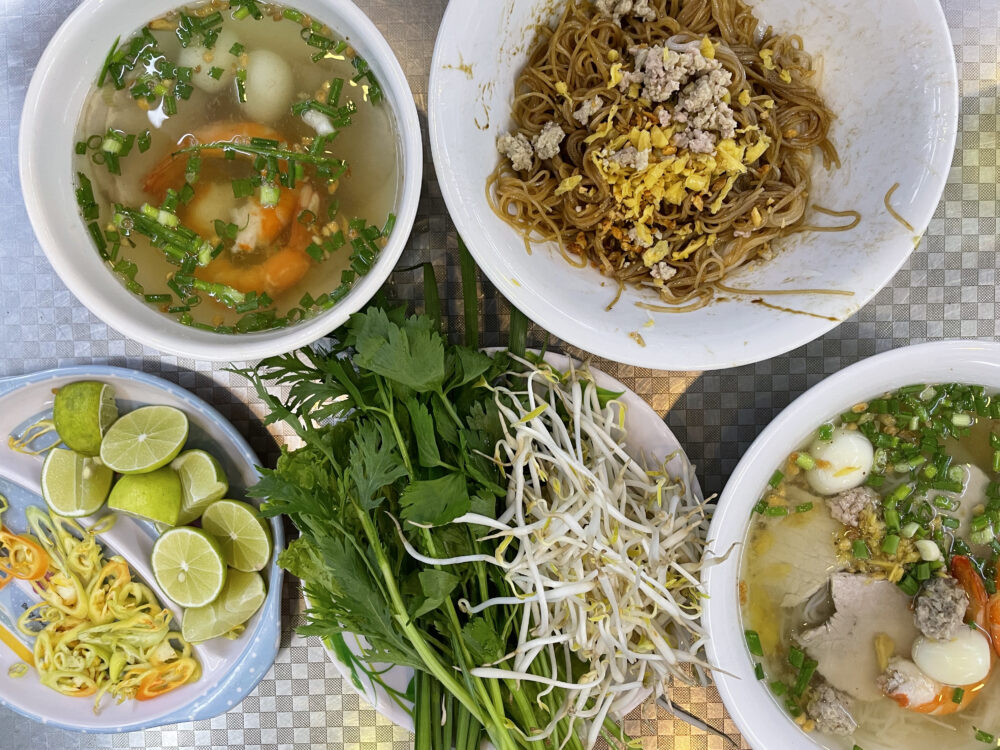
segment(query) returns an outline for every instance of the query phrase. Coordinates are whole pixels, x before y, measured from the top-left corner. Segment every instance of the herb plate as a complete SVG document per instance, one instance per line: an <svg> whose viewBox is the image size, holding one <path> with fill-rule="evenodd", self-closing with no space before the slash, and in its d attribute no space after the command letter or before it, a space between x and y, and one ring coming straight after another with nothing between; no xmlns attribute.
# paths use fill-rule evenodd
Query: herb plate
<svg viewBox="0 0 1000 750"><path fill-rule="evenodd" d="M409 687L413 672L411 668L392 665L380 665L386 669L379 676L394 694L390 693L352 665L353 657L360 653L359 643L365 643L361 636L346 635L337 639L324 639L324 644L334 665L346 683L350 684L382 715L404 729L414 731ZM599 387L624 394L619 399L625 406L626 449L635 458L648 457L650 464L668 458L667 467L672 476L683 472L689 464L683 449L665 422L645 401L619 381L594 367L589 367ZM550 353L545 355L546 362L558 370L566 370L575 361L564 355ZM701 500L702 492L692 471L693 493ZM305 596L307 606L311 606L308 596Z"/></svg>
<svg viewBox="0 0 1000 750"><path fill-rule="evenodd" d="M0 703L43 724L84 732L123 732L213 717L239 704L271 667L279 646L282 572L273 561L263 572L269 590L264 604L237 640L217 638L193 648L203 670L199 680L153 700L116 703L106 696L95 715L91 698L69 698L41 684L33 670L18 679L8 676L9 668L22 660L8 647L0 644ZM189 417L190 429L186 447L205 449L220 460L230 482L230 496L243 500L246 488L256 483L258 459L244 438L210 405L175 384L138 371L104 366L77 366L0 380L0 434L16 435L37 420L51 416L54 390L74 380L96 379L114 386L120 413L148 404L165 404L181 409ZM24 509L30 505L45 506L38 490L43 456L19 454L6 446L0 449L0 491L11 503L2 520L17 534L26 531ZM148 559L157 534L151 524L120 516L112 529L97 538L108 554L121 554L164 605L170 604L152 577ZM29 586L18 580L0 591L0 627L17 634L16 621L23 608L37 601ZM283 546L283 529L279 520L270 521L276 550ZM32 649L31 637L17 636L28 650ZM85 526L93 524L94 516L78 520ZM176 618L182 614L180 608L171 607Z"/></svg>

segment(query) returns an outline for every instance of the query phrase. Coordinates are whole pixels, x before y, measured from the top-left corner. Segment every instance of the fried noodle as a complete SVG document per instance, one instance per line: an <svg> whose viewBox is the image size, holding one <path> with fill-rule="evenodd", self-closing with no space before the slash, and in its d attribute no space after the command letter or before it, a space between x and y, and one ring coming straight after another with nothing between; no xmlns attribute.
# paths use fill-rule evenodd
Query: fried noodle
<svg viewBox="0 0 1000 750"><path fill-rule="evenodd" d="M490 178L486 189L494 211L520 231L526 241L557 241L564 257L577 268L590 264L618 282L656 289L663 302L694 310L708 303L727 274L751 261L771 258L776 241L802 231L851 229L861 218L856 212L823 212L853 219L847 226L817 227L804 224L811 192L810 169L816 149L826 170L840 165L837 152L828 135L833 115L815 89L816 70L799 36L766 30L742 0L652 0L655 21L625 16L620 24L585 0L568 0L555 28L541 27L527 64L516 81L512 111L515 131L531 139L553 121L567 134L555 156L544 160L534 153L530 170L519 173L505 157ZM656 129L658 104L614 84L616 72L633 66L634 49L662 45L675 49L705 48L705 37L711 42L711 54L731 76L728 101L735 119L739 154L750 153L754 145L768 143L766 150L729 181L714 174L706 190L687 189L679 204L639 191L639 219L606 170L609 149L635 130ZM670 265L654 275L645 253L650 244L636 241L634 226L639 220L673 251L661 259ZM671 146L652 149L648 170L635 168L643 176L660 161L683 158L685 151ZM574 115L583 103L593 101L601 99L584 125ZM699 153L690 158L712 158L720 155Z"/></svg>

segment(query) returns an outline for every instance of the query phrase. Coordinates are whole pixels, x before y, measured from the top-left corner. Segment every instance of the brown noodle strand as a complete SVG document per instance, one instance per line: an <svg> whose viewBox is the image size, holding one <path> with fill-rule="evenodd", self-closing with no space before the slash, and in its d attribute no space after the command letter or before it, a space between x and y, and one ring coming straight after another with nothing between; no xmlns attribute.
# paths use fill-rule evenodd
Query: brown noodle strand
<svg viewBox="0 0 1000 750"><path fill-rule="evenodd" d="M889 214L902 225L912 233L916 231L914 227L893 208L890 202L892 196L900 186L900 183L896 182L885 194L884 201L885 206Z"/></svg>
<svg viewBox="0 0 1000 750"><path fill-rule="evenodd" d="M614 307L620 299L625 287L623 282L619 281L616 294L614 298L610 304L605 308L605 311L610 312Z"/></svg>
<svg viewBox="0 0 1000 750"><path fill-rule="evenodd" d="M780 306L768 303L762 299L754 299L751 303L763 306L774 310L807 316L821 319L838 323L841 322L839 318L824 315L802 310Z"/></svg>
<svg viewBox="0 0 1000 750"><path fill-rule="evenodd" d="M803 223L811 188L809 170L817 149L827 170L839 166L839 157L828 136L833 117L814 87L814 65L799 36L757 31L760 24L743 0L651 0L657 17L649 22L626 16L620 27L592 7L590 0L568 0L555 28L539 28L527 64L515 82L512 110L515 131L531 138L553 121L567 134L556 156L542 162L535 154L531 169L520 174L505 157L488 180L487 192L492 209L520 232L526 241L553 241L573 267L591 265L620 284L613 306L626 283L654 289L669 307L638 304L645 309L682 312L708 305L727 274L749 262L768 259L776 250L774 242L803 231L847 231L862 220L857 212L836 212L812 206L827 215L853 218L851 224L835 227L813 227ZM731 75L730 102L740 132L757 131L772 141L766 151L740 175L714 215L709 208L723 189L718 178L701 194L688 193L679 207L661 199L649 223L677 251L692 237L711 236L715 245L703 244L686 258L665 258L676 272L670 279L655 279L640 259L643 249L628 238L628 226L609 184L593 160L607 139L584 142L600 124L607 123L614 107L612 138L656 121L652 105L609 87L613 50L620 64L630 67L629 47L662 44L672 36L695 41L708 35L715 46L716 58ZM576 108L600 95L601 105L583 126L573 116ZM556 188L571 175L583 177L575 188L556 196ZM751 97L745 106L738 101L741 91ZM775 64L766 67L761 51Z"/></svg>
<svg viewBox="0 0 1000 750"><path fill-rule="evenodd" d="M851 291L830 289L792 289L770 290L733 287L717 282L715 285L717 290L726 293L761 296L766 295L821 295L854 296L855 293Z"/></svg>
<svg viewBox="0 0 1000 750"><path fill-rule="evenodd" d="M815 232L835 232L846 231L854 228L860 224L862 217L860 213L854 210L836 211L815 204L811 207L816 211L834 217L851 217L852 221L845 225L826 227L814 225L802 225L798 230L804 232L808 231Z"/></svg>

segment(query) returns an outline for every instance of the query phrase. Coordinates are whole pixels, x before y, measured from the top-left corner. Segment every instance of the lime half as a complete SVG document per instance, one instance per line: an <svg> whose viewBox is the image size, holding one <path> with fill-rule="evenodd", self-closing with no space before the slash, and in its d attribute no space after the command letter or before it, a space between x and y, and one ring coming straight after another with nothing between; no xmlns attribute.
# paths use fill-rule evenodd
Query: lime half
<svg viewBox="0 0 1000 750"><path fill-rule="evenodd" d="M157 582L168 597L181 607L201 607L209 604L220 595L226 580L226 567L219 544L212 536L199 529L183 526L165 531L154 544L151 557L151 565Z"/></svg>
<svg viewBox="0 0 1000 750"><path fill-rule="evenodd" d="M204 512L201 526L218 540L223 550L227 564L239 571L258 571L266 567L271 558L272 550L272 542L270 530L266 521L262 519L256 508L246 503L229 500L221 500L210 505Z"/></svg>
<svg viewBox="0 0 1000 750"><path fill-rule="evenodd" d="M183 492L181 510L178 523L183 525L190 523L200 517L208 506L225 495L228 490L228 482L221 464L210 454L202 450L194 449L183 452L174 459L170 466L179 474Z"/></svg>
<svg viewBox="0 0 1000 750"><path fill-rule="evenodd" d="M121 477L111 490L108 504L110 508L139 518L172 526L176 525L180 510L182 492L180 481L176 472L168 466L148 473L127 475Z"/></svg>
<svg viewBox="0 0 1000 750"><path fill-rule="evenodd" d="M56 448L49 451L43 464L41 479L42 496L52 511L60 516L77 517L93 514L102 507L108 496L114 473L95 458L84 456L70 450Z"/></svg>
<svg viewBox="0 0 1000 750"><path fill-rule="evenodd" d="M101 460L113 470L125 474L135 474L153 471L171 462L179 453L188 436L188 420L184 413L176 408L160 405L154 405L140 408L126 414L116 421L106 433L100 447Z"/></svg>
<svg viewBox="0 0 1000 750"><path fill-rule="evenodd" d="M113 386L95 381L76 381L68 384L59 389L56 394L53 409L53 421L60 439L72 450L84 456L97 456L100 451L103 436L107 430L117 419L118 414Z"/></svg>
<svg viewBox="0 0 1000 750"><path fill-rule="evenodd" d="M250 619L262 605L266 597L266 588L261 574L254 572L243 572L229 569L226 584L221 593L215 601L205 606L186 609L182 621L182 637L190 643L198 643L227 634Z"/></svg>

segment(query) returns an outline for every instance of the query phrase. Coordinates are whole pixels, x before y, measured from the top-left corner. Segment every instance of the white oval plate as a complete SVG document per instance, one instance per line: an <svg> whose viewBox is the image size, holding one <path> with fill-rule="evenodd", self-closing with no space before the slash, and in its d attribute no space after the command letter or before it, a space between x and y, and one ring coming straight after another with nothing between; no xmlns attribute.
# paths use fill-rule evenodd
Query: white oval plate
<svg viewBox="0 0 1000 750"><path fill-rule="evenodd" d="M719 555L744 541L753 509L774 470L822 424L855 404L908 384L958 382L1000 389L1000 342L944 341L906 347L873 356L832 375L792 402L757 438L736 467L721 496L708 533L708 548ZM707 657L719 669L714 676L721 697L745 739L757 749L816 747L773 699L765 683L756 679L742 630L738 586L741 554L734 553L720 564L706 568L702 578L706 593L702 620L708 634Z"/></svg>
<svg viewBox="0 0 1000 750"><path fill-rule="evenodd" d="M815 339L857 311L885 286L912 252L916 237L924 232L943 190L955 146L958 94L955 60L941 4L924 0L820 0L755 0L758 17L778 30L801 34L806 49L821 59L821 92L838 117L831 132L844 166L828 174L817 164L812 196L815 203L837 209L858 209L863 224L851 232L802 234L789 239L772 261L732 274L726 282L736 287L764 289L824 288L851 291L854 297L805 295L770 297L769 303L828 316L830 320L783 312L752 303L753 296L741 296L684 314L653 314L635 306L639 300L660 303L654 292L628 289L611 312L604 311L615 295L616 285L592 269L571 269L551 242L527 254L519 233L494 214L486 199L486 180L499 161L494 139L511 127L510 106L515 77L524 65L537 23L546 22L563 3L550 0L451 1L437 37L430 77L429 124L435 168L449 212L476 260L497 288L531 319L568 343L612 360L656 369L697 370L724 368L767 359ZM893 198L894 207L916 228L913 234L889 216L883 205L884 195L896 181L900 186ZM628 335L639 331L645 348ZM817 215L816 222L830 224L830 218Z"/></svg>
<svg viewBox="0 0 1000 750"><path fill-rule="evenodd" d="M653 462L674 454L666 469L673 475L681 473L688 462L683 449L665 422L646 402L616 379L595 368L589 367L598 386L623 394L620 398L625 407L626 448L631 456L647 455ZM350 666L341 660L329 643L325 643L330 659L346 683L351 685L382 715L402 728L413 731L413 720L408 710L411 704L406 701L398 701L388 695L384 689L370 680L363 674L355 674ZM392 666L380 677L394 690L405 694L414 671L407 667ZM557 369L565 371L572 361L564 355L549 353L544 356L546 362ZM353 654L361 653L356 638L345 634L345 641ZM696 477L692 474L694 496L701 500L702 493Z"/></svg>
<svg viewBox="0 0 1000 750"><path fill-rule="evenodd" d="M244 634L236 640L217 638L193 648L202 668L201 679L148 702L131 700L118 704L105 695L99 715L93 712L93 698L69 698L41 684L33 669L18 679L7 676L9 667L20 660L7 646L0 644L0 703L43 724L85 732L122 732L213 717L242 702L272 665L280 643L281 570L274 560L262 573L269 587L264 605L247 624ZM259 461L246 441L212 406L175 384L138 371L106 366L76 366L0 380L0 435L16 434L42 417L50 417L54 390L74 380L95 379L113 385L121 413L149 404L163 404L181 409L188 416L190 427L187 447L204 449L221 461L230 484L229 498L244 499L245 490L257 482ZM0 452L0 491L12 504L2 522L18 534L26 531L24 509L29 505L45 506L38 489L43 456L31 456L11 451L5 440ZM149 559L156 533L150 524L120 515L112 529L97 538L107 554L121 554L156 594L161 604L170 605L151 573ZM0 625L14 633L22 605L39 601L29 588L17 580L0 591ZM271 528L275 549L283 548L283 529L279 519L272 519ZM171 605L177 624L183 610ZM32 649L32 638L21 638L28 649ZM95 518L79 519L87 526Z"/></svg>

